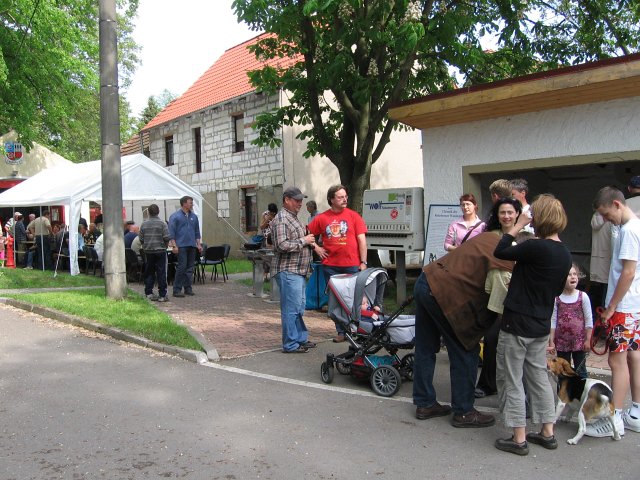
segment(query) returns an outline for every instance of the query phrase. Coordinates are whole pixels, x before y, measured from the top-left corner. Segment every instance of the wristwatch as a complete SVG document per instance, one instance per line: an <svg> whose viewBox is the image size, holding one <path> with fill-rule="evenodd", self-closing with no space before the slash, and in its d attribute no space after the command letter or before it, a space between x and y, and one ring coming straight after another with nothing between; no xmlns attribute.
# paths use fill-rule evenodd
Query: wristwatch
<svg viewBox="0 0 640 480"><path fill-rule="evenodd" d="M366 265L364 266L368 266L367 262L365 261L361 261L360 263Z"/></svg>

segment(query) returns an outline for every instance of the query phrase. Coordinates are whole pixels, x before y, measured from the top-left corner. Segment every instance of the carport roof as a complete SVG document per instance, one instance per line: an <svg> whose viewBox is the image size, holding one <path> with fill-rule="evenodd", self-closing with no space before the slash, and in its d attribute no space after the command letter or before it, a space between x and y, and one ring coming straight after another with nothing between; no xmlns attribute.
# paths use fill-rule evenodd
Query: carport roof
<svg viewBox="0 0 640 480"><path fill-rule="evenodd" d="M640 53L624 56L548 71L496 82L459 89L454 91L431 95L402 103L390 109L389 116L393 119L419 129L425 129L545 110L630 97L640 95Z"/></svg>

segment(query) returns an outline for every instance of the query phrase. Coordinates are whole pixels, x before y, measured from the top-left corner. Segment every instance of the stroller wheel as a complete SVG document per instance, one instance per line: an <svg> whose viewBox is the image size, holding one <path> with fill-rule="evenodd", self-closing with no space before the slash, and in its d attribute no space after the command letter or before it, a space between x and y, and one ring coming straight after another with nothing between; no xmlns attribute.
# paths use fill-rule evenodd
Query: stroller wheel
<svg viewBox="0 0 640 480"><path fill-rule="evenodd" d="M347 364L341 363L336 362L335 364L336 368L340 374L345 375L350 375L351 371L351 365Z"/></svg>
<svg viewBox="0 0 640 480"><path fill-rule="evenodd" d="M328 384L332 383L334 376L334 369L333 365L330 366L327 362L323 362L321 365L321 378L323 382Z"/></svg>
<svg viewBox="0 0 640 480"><path fill-rule="evenodd" d="M400 368L400 372L402 377L410 381L413 381L413 370L414 360L415 356L414 353L410 353L406 355L401 359Z"/></svg>
<svg viewBox="0 0 640 480"><path fill-rule="evenodd" d="M377 394L384 397L390 397L397 393L401 385L401 376L397 369L389 365L382 365L373 370L370 381L373 391Z"/></svg>

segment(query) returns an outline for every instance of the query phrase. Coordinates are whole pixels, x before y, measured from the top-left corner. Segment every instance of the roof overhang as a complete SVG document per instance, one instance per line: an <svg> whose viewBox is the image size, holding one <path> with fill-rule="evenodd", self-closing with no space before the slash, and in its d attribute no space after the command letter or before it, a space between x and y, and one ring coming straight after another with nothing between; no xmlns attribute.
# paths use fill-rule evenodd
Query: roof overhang
<svg viewBox="0 0 640 480"><path fill-rule="evenodd" d="M629 55L525 76L433 95L405 102L390 109L389 114L390 118L419 129L426 129L565 107L631 97L640 96L640 54Z"/></svg>

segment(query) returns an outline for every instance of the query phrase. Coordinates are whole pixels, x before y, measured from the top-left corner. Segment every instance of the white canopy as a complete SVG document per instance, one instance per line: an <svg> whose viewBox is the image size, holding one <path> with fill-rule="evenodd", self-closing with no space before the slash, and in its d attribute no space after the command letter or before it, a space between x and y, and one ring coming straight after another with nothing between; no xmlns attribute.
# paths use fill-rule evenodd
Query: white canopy
<svg viewBox="0 0 640 480"><path fill-rule="evenodd" d="M102 189L101 160L83 163L59 166L44 170L10 189L0 194L0 206L11 207L42 205L64 205L69 207L70 217L68 221L70 226L78 225L82 202L92 201L102 203ZM147 157L141 154L122 157L121 162L122 188L122 201L148 200L153 201L178 199L186 195L194 198L194 212L199 216L200 228L202 232L202 194ZM79 273L77 261L77 235L69 235L69 247L71 259L71 272L74 276Z"/></svg>

